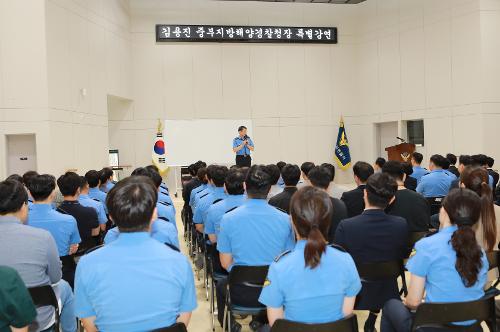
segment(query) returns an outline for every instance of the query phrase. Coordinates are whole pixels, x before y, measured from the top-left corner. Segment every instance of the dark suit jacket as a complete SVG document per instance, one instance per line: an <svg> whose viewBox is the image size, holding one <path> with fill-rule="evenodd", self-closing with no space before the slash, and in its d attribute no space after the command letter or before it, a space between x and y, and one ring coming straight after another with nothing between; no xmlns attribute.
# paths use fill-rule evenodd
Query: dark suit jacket
<svg viewBox="0 0 500 332"><path fill-rule="evenodd" d="M397 260L403 259L407 253L408 239L408 227L404 218L388 215L382 210L365 210L361 215L351 218L342 221L337 229L335 237L335 243L343 247L346 251L350 253L356 264ZM396 280L388 280L390 281L362 282L363 287L356 301L355 309L363 310L376 309L381 309L387 300L393 298L399 298L399 292Z"/></svg>
<svg viewBox="0 0 500 332"><path fill-rule="evenodd" d="M296 191L297 191L297 187L285 187L282 192L276 195L269 200L269 204L276 207L289 213L290 204L291 198Z"/></svg>
<svg viewBox="0 0 500 332"><path fill-rule="evenodd" d="M410 189L408 190L416 191L417 185L417 179L413 178L414 177L407 176L404 183L405 188Z"/></svg>
<svg viewBox="0 0 500 332"><path fill-rule="evenodd" d="M364 193L365 185L360 185L355 189L343 193L340 199L344 202L347 209L347 213L349 218L359 215L363 212L365 206L364 201L364 197L363 199Z"/></svg>
<svg viewBox="0 0 500 332"><path fill-rule="evenodd" d="M346 207L344 203L340 200L339 199L330 197L333 205L333 211L332 220L329 231L328 235L328 239L329 243L334 243L334 239L336 231L337 228L341 221L348 218L347 208Z"/></svg>

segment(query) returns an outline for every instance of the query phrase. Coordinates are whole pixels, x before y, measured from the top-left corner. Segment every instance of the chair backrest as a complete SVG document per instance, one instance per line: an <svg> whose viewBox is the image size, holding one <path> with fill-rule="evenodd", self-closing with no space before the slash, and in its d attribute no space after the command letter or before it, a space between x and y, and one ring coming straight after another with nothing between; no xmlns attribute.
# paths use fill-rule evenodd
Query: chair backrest
<svg viewBox="0 0 500 332"><path fill-rule="evenodd" d="M495 303L495 293L484 297L478 300L474 301L454 303L423 303L419 305L414 318L411 331L424 327L448 327L449 323L474 320L478 323L485 321L489 323L490 332L496 332ZM473 324L475 329L477 324Z"/></svg>
<svg viewBox="0 0 500 332"><path fill-rule="evenodd" d="M187 332L187 330L186 326L182 323L175 323L175 324L168 327L156 329L151 332Z"/></svg>
<svg viewBox="0 0 500 332"><path fill-rule="evenodd" d="M271 329L271 332L358 332L357 318L355 314L352 314L340 320L334 322L318 324L310 324L295 322L290 321L282 319L276 320Z"/></svg>
<svg viewBox="0 0 500 332"><path fill-rule="evenodd" d="M85 251L84 255L85 253L85 255L90 253L98 249L103 247L105 245L103 244L96 246Z"/></svg>
<svg viewBox="0 0 500 332"><path fill-rule="evenodd" d="M412 250L414 246L416 242L417 242L421 239L427 236L430 233L427 231L424 231L420 232L411 232L409 233L408 242L408 247Z"/></svg>
<svg viewBox="0 0 500 332"><path fill-rule="evenodd" d="M438 214L444 197L428 197L426 198L430 205L431 211L431 215Z"/></svg>
<svg viewBox="0 0 500 332"><path fill-rule="evenodd" d="M487 270L491 270L497 268L499 263L499 257L500 251L498 250L494 250L490 252L488 252L486 253L488 262L489 264L489 269Z"/></svg>
<svg viewBox="0 0 500 332"><path fill-rule="evenodd" d="M231 286L238 285L257 288L262 288L266 279L269 266L233 266L229 274L228 284Z"/></svg>
<svg viewBox="0 0 500 332"><path fill-rule="evenodd" d="M376 281L390 279L397 279L400 275L404 273L403 260L395 260L393 261L366 263L357 264L357 269L360 276L362 280L367 281Z"/></svg>
<svg viewBox="0 0 500 332"><path fill-rule="evenodd" d="M33 302L36 307L53 306L55 313L55 330L58 331L59 325L59 306L57 298L55 293L51 285L46 285L42 286L27 288L30 294Z"/></svg>

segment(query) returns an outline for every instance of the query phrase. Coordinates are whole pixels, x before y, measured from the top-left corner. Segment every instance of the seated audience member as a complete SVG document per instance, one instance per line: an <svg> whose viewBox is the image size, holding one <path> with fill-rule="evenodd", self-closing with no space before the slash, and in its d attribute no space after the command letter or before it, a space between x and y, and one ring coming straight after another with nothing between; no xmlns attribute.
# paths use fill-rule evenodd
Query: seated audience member
<svg viewBox="0 0 500 332"><path fill-rule="evenodd" d="M279 169L280 171L280 175L282 170L282 169L287 163L283 161L281 161L276 164L276 165ZM281 175L278 181L278 185L282 188L285 186L284 181L282 178L282 176Z"/></svg>
<svg viewBox="0 0 500 332"><path fill-rule="evenodd" d="M442 302L461 302L477 300L484 295L483 288L485 284L488 267L488 262L485 254L474 237L473 225L480 219L481 207L480 198L473 192L467 189L453 189L444 200L439 219L441 224L440 230L437 234L423 239L417 242L415 254L411 257L406 266L410 274L409 292L403 303L400 299L392 299L385 304L383 311L381 326L381 332L410 332L414 315L410 312L417 309L424 299L425 293L425 303ZM464 322L460 325L467 325L473 322Z"/></svg>
<svg viewBox="0 0 500 332"><path fill-rule="evenodd" d="M213 164L208 166L206 170L206 174L205 179L206 177L207 184L206 188L196 194L194 198L194 202L192 206L193 210L193 218L194 216L195 210L200 200L205 197L209 194L214 190L214 186L211 180L212 180L212 176L217 166L217 165Z"/></svg>
<svg viewBox="0 0 500 332"><path fill-rule="evenodd" d="M331 176L330 181L331 179L330 184L327 191L330 196L334 198L340 199L342 195L345 191L340 188L334 183L335 175L336 170L334 165L330 163L325 163L321 164L322 167L326 167L330 172Z"/></svg>
<svg viewBox="0 0 500 332"><path fill-rule="evenodd" d="M407 176L404 171L403 164L397 161L389 161L382 167L382 172L388 174L397 181L398 189L395 195L395 200L387 207L386 212L390 215L398 216L404 218L408 225L409 232L419 232L428 231L430 219L430 206L427 200L421 195L404 187L404 180Z"/></svg>
<svg viewBox="0 0 500 332"><path fill-rule="evenodd" d="M443 168L448 162L443 156L437 154L430 157L429 167L431 171L430 173L422 177L417 187L417 192L421 194L425 197L442 197L446 196L450 188L452 181L456 179L456 178L453 174L445 172Z"/></svg>
<svg viewBox="0 0 500 332"><path fill-rule="evenodd" d="M459 155L458 167L457 169L459 174L461 174L466 166L468 166L472 165L473 162L471 157L468 155ZM450 189L460 188L459 187L460 179L458 178L454 180L453 180L451 184Z"/></svg>
<svg viewBox="0 0 500 332"><path fill-rule="evenodd" d="M53 237L57 245L59 256L62 262L63 279L73 285L74 274L76 266L72 255L75 254L78 249L81 239L77 222L73 216L61 213L53 209L51 205L53 201L55 193L55 178L51 175L37 175L30 180L28 188L35 202L31 207L27 224L30 226L47 230Z"/></svg>
<svg viewBox="0 0 500 332"><path fill-rule="evenodd" d="M473 229L476 233L476 238L480 246L487 252L497 249L500 239L500 207L493 204L491 187L487 184L488 178L488 173L483 167L473 166L468 166L461 172L460 181L460 186L471 190L479 196L481 201L481 213L480 222Z"/></svg>
<svg viewBox="0 0 500 332"><path fill-rule="evenodd" d="M266 170L270 176L271 180L271 187L270 191L268 195L268 200L275 196L283 191L283 189L278 183L281 173L280 175L280 170L277 165L271 164L266 166Z"/></svg>
<svg viewBox="0 0 500 332"><path fill-rule="evenodd" d="M176 322L181 322L188 326L192 311L196 308L196 294L192 269L187 259L180 253L152 239L149 233L152 223L156 218L155 214L158 198L158 189L151 179L143 176L133 176L118 182L108 193L107 204L110 217L119 229L120 235L116 241L82 257L78 264L75 283L75 306L77 315L81 320L86 331L148 331L170 326Z"/></svg>
<svg viewBox="0 0 500 332"><path fill-rule="evenodd" d="M458 178L460 175L460 174L457 167L455 166L457 162L457 158L454 154L450 153L449 152L446 156L446 159L449 161L450 165L447 170L453 174Z"/></svg>
<svg viewBox="0 0 500 332"><path fill-rule="evenodd" d="M371 175L374 174L374 170L372 166L366 162L358 161L353 165L354 180L357 186L354 190L343 192L341 199L345 204L347 209L348 217L350 218L358 215L362 213L365 207L364 202L364 190L366 186L366 182Z"/></svg>
<svg viewBox="0 0 500 332"><path fill-rule="evenodd" d="M17 271L9 267L0 266L0 331L6 331L27 332L30 324L35 320L37 313L31 297Z"/></svg>
<svg viewBox="0 0 500 332"><path fill-rule="evenodd" d="M175 213L175 207L169 193L167 186L164 184L158 167L154 165L149 165L144 168L153 173L157 173L161 179L158 194L158 201L164 203L168 204L166 205L171 205Z"/></svg>
<svg viewBox="0 0 500 332"><path fill-rule="evenodd" d="M177 229L175 215L175 211L172 205L163 202L157 201L156 210L157 208L157 217L162 221L170 223L173 225L177 234ZM141 167L139 167L132 172L131 176L144 176L150 178L153 182L156 187L158 192L160 191L161 180L162 181L161 177L158 173L153 170Z"/></svg>
<svg viewBox="0 0 500 332"><path fill-rule="evenodd" d="M27 288L52 284L57 297L60 301L61 315L61 331L66 332L76 332L76 321L73 306L73 294L68 283L61 279L61 264L56 243L50 233L45 230L24 225L28 216L27 200L28 196L24 186L16 181L5 181L0 183L0 265L12 268L18 272ZM45 331L53 325L53 318L54 312L53 307L45 306L37 309L37 317L29 329L35 331ZM2 285L5 279L0 278ZM74 226L77 234L76 221Z"/></svg>
<svg viewBox="0 0 500 332"><path fill-rule="evenodd" d="M378 157L375 162L373 166L375 174L376 173L380 173L382 170L383 165L386 163L386 159L381 157Z"/></svg>
<svg viewBox="0 0 500 332"><path fill-rule="evenodd" d="M79 203L80 188L81 182L80 176L73 172L67 172L58 178L57 183L60 191L64 198L64 200L57 209L58 212L72 216L76 219L81 240L80 247L84 250L89 249L98 245L98 238L100 230L100 224L96 210L90 207L85 207Z"/></svg>
<svg viewBox="0 0 500 332"><path fill-rule="evenodd" d="M308 174L311 169L315 167L315 164L312 162L305 162L300 166L301 172L302 181L299 181L297 187L300 188L304 186L310 185L310 183L308 179Z"/></svg>
<svg viewBox="0 0 500 332"><path fill-rule="evenodd" d="M339 247L327 246L328 230L333 210L330 197L322 190L312 187L304 187L293 196L291 206L291 216L297 240L297 244L293 250L284 253L271 264L267 277L266 284L261 293L259 301L267 306L268 322L272 326L277 319L285 319L306 323L325 323L339 320L352 313L356 296L361 288L361 283L352 257Z"/></svg>
<svg viewBox="0 0 500 332"><path fill-rule="evenodd" d="M98 171L94 170L89 170L85 175L85 177L89 185L89 192L88 194L91 199L101 202L104 206L104 208L107 214L106 199L106 193L103 192L99 189L100 185L100 175Z"/></svg>
<svg viewBox="0 0 500 332"><path fill-rule="evenodd" d="M486 155L482 154L479 154L471 156L472 160L472 165L474 166L478 166L488 169L488 158ZM492 175L488 173L489 180L488 183L492 189L494 189L493 184L494 184L494 180Z"/></svg>
<svg viewBox="0 0 500 332"><path fill-rule="evenodd" d="M27 190L28 190L28 204L30 208L33 203L33 199L30 194L28 189L28 184L33 177L40 175L35 171L28 171L24 173L22 177L22 182Z"/></svg>
<svg viewBox="0 0 500 332"><path fill-rule="evenodd" d="M283 179L285 187L281 193L273 197L269 200L269 204L289 213L290 202L293 195L297 190L297 184L300 179L301 171L297 165L287 164L282 168L281 175Z"/></svg>
<svg viewBox="0 0 500 332"><path fill-rule="evenodd" d="M224 188L227 194L223 200L211 205L206 212L206 220L204 226L204 231L208 236L211 243L214 244L217 242L217 237L220 231L220 224L223 216L227 213L242 205L246 199L244 194L245 192L244 186L245 174L240 168L235 168L230 170L229 170L224 183ZM218 254L217 259L218 261Z"/></svg>
<svg viewBox="0 0 500 332"><path fill-rule="evenodd" d="M23 180L22 176L21 176L18 174L12 174L10 175L4 180L8 181L10 180L17 181L22 184L23 184Z"/></svg>
<svg viewBox="0 0 500 332"><path fill-rule="evenodd" d="M197 187L192 190L190 195L189 204L192 210L194 207L194 203L196 199L197 194L198 195L205 190L208 186L208 180L206 175L207 173L207 168L205 167L201 167L203 168L198 169L197 176L201 184Z"/></svg>
<svg viewBox="0 0 500 332"><path fill-rule="evenodd" d="M356 264L371 263L401 260L407 255L408 247L408 228L406 220L400 217L386 214L383 210L394 201L397 190L397 183L390 175L382 173L378 173L371 176L368 180L364 190L365 210L361 215L351 218L342 221L338 227L335 236L335 243L343 247L353 258ZM399 298L399 292L397 279L389 280L362 282L362 289L356 300L355 310L370 310L370 313L364 325L364 331L374 331L376 318L380 310L386 301L392 298Z"/></svg>
<svg viewBox="0 0 500 332"><path fill-rule="evenodd" d="M328 239L329 243L333 243L333 241L337 227L342 220L348 218L347 208L344 203L339 199L334 198L330 196L333 208L333 212L331 216L331 224L329 230ZM328 168L320 166L316 166L310 171L308 176L310 181L313 186L321 189L327 191L328 187L330 183L330 172Z"/></svg>
<svg viewBox="0 0 500 332"><path fill-rule="evenodd" d="M429 174L429 171L421 166L421 164L423 160L423 156L422 154L418 152L414 152L412 155L411 159L411 163L413 167L413 173L410 175L417 180L417 186L420 181L421 178L426 175Z"/></svg>
<svg viewBox="0 0 500 332"><path fill-rule="evenodd" d="M84 176L80 176L80 193L78 201L82 206L86 207L90 207L94 209L97 213L98 221L102 232L104 232L106 229L107 218L103 203L102 203L89 197L89 185L87 180Z"/></svg>
<svg viewBox="0 0 500 332"><path fill-rule="evenodd" d="M206 220L206 215L208 210L215 201L224 200L227 196L224 189L225 180L229 169L225 166L215 166L211 175L210 184L212 185L212 189L210 193L204 197L200 199L194 211L193 218L193 222L198 232L203 233L204 231L204 224Z"/></svg>
<svg viewBox="0 0 500 332"><path fill-rule="evenodd" d="M203 166L204 163L200 161L197 162L189 166L189 170L190 174L193 178L185 184L182 192L182 196L184 201L184 208L186 209L190 208L189 203L192 191L202 185L202 181L198 178L197 174L199 169L206 166L206 164Z"/></svg>
<svg viewBox="0 0 500 332"><path fill-rule="evenodd" d="M496 188L498 184L500 175L499 174L499 173L494 170L493 171L494 162L495 162L493 158L491 157L487 157L487 170L490 176L491 175L493 179L493 188Z"/></svg>
<svg viewBox="0 0 500 332"><path fill-rule="evenodd" d="M406 174L404 182L404 187L409 190L416 191L417 184L417 180L415 178L411 177L412 172L413 174L413 169L410 163L405 162L401 163L401 164L403 168L405 174Z"/></svg>
<svg viewBox="0 0 500 332"><path fill-rule="evenodd" d="M116 184L113 180L113 170L109 167L105 167L99 172L100 178L100 187L99 189L105 193L109 192L110 189Z"/></svg>
<svg viewBox="0 0 500 332"><path fill-rule="evenodd" d="M271 186L270 177L263 166L255 165L250 168L245 181L246 191L248 198L239 208L225 214L222 219L220 227L220 232L217 238L217 248L220 253L220 260L223 268L229 271L233 265L240 265L257 266L270 265L279 254L294 247L295 241L288 215L269 205L267 201L267 196ZM232 302L239 305L248 305L253 306L258 305L258 299L259 293L251 289L245 288L232 293ZM222 326L224 313L227 279L217 283L217 298L218 318ZM240 324L232 320L234 324L230 327L232 331L237 331L242 328Z"/></svg>

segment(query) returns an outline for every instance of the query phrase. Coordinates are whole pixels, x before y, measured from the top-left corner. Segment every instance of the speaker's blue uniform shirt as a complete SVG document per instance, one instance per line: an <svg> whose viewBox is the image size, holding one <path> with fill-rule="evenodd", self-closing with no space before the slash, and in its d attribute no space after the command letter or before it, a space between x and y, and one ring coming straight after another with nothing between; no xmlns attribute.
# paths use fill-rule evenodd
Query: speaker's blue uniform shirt
<svg viewBox="0 0 500 332"><path fill-rule="evenodd" d="M257 266L268 265L281 253L294 247L295 241L290 220L288 215L269 205L265 199L247 199L240 207L224 215L221 222L220 231L217 242L217 248L220 253L231 254L235 265Z"/></svg>
<svg viewBox="0 0 500 332"><path fill-rule="evenodd" d="M106 224L107 220L106 211L105 211L103 203L100 202L93 199L88 195L80 195L79 199L79 203L83 206L86 207L91 207L95 209L97 213L98 217L99 224Z"/></svg>
<svg viewBox="0 0 500 332"><path fill-rule="evenodd" d="M180 248L178 238L178 233L176 228L169 222L158 219L152 223L151 228L150 234L152 238L162 243L167 243L173 245L178 248ZM118 227L114 227L109 230L106 234L104 241L105 244L108 244L116 240L120 234Z"/></svg>
<svg viewBox="0 0 500 332"><path fill-rule="evenodd" d="M146 232L136 232L134 233L123 233L113 242L81 258L77 266L75 281L75 310L77 317L83 318L96 316L95 323L99 331L108 332L139 331L148 331L169 326L175 323L179 314L185 312L192 312L196 307L196 293L191 263L180 253L151 238L150 234Z"/></svg>
<svg viewBox="0 0 500 332"><path fill-rule="evenodd" d="M53 237L56 243L60 257L69 255L70 246L74 244L79 244L81 240L78 229L76 219L70 215L60 213L53 209L50 204L33 204L29 213L27 224L30 226L47 230Z"/></svg>
<svg viewBox="0 0 500 332"><path fill-rule="evenodd" d="M288 320L306 323L324 323L344 319L343 308L344 297L355 297L361 289L361 282L354 262L350 255L327 245L326 252L322 254L320 264L314 269L305 266L304 252L307 241L302 240L297 242L294 250L290 253L286 254L271 264L265 284L258 301L268 307L275 308L284 307L284 318Z"/></svg>
<svg viewBox="0 0 500 332"><path fill-rule="evenodd" d="M196 224L205 224L207 210L208 210L215 200L221 199L225 199L228 195L224 192L224 187L213 187L210 193L204 197L199 200L194 211L193 218L193 222Z"/></svg>
<svg viewBox="0 0 500 332"><path fill-rule="evenodd" d="M251 153L250 149L246 146L245 145L242 149L236 152L236 155L250 155ZM238 136L239 137L234 138L233 141L233 148L235 148L243 144L244 140L244 139ZM249 138L248 139L248 145L253 147L254 145L253 141Z"/></svg>
<svg viewBox="0 0 500 332"><path fill-rule="evenodd" d="M456 176L449 172L448 173L441 169L437 169L439 170L434 170L429 173L421 178L419 183L417 186L416 191L421 194L425 197L443 197L447 195L450 189L452 181L456 179Z"/></svg>
<svg viewBox="0 0 500 332"><path fill-rule="evenodd" d="M204 225L204 234L214 234L218 237L220 230L220 224L224 215L230 210L240 206L245 202L247 196L243 195L228 195L221 201L209 207L207 211L206 218Z"/></svg>

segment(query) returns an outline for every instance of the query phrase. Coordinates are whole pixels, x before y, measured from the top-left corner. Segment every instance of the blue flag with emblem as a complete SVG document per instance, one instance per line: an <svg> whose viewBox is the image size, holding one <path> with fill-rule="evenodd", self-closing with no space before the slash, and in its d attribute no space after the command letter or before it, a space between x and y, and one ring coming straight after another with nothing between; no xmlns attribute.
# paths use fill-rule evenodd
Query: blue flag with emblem
<svg viewBox="0 0 500 332"><path fill-rule="evenodd" d="M335 151L335 158L339 167L344 170L350 167L351 161L350 153L349 149L349 145L345 129L343 118L341 117L340 121L338 134L336 142Z"/></svg>

